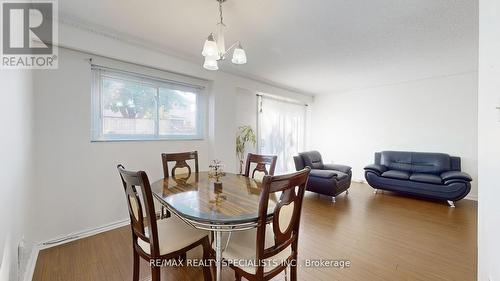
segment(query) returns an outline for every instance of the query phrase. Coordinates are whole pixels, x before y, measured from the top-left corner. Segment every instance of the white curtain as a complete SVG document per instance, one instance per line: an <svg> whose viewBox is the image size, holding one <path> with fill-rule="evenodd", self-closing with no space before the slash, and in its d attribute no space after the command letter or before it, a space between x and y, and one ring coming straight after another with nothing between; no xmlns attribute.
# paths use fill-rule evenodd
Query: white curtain
<svg viewBox="0 0 500 281"><path fill-rule="evenodd" d="M259 153L269 155L277 155L278 157L275 174L280 174L295 171L293 156L304 150L305 130L306 105L284 101L264 96L259 96L258 129L258 147Z"/></svg>

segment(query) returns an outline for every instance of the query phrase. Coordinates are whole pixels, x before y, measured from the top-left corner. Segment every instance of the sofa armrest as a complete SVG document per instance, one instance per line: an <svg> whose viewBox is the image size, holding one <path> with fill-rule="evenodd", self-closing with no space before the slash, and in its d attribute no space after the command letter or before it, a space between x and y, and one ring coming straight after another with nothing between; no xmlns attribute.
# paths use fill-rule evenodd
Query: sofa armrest
<svg viewBox="0 0 500 281"><path fill-rule="evenodd" d="M323 167L324 170L333 170L342 172L348 174L350 173L352 168L350 166L337 164L324 164Z"/></svg>
<svg viewBox="0 0 500 281"><path fill-rule="evenodd" d="M446 171L448 172L443 172L441 175L441 177L443 181L456 180L473 181L470 175L464 172L458 171Z"/></svg>
<svg viewBox="0 0 500 281"><path fill-rule="evenodd" d="M367 171L372 171L380 175L388 170L387 169L385 166L377 164L371 164L363 168Z"/></svg>
<svg viewBox="0 0 500 281"><path fill-rule="evenodd" d="M297 156L293 156L295 167L297 172L298 171L299 171L305 168L305 164L302 157L299 155Z"/></svg>

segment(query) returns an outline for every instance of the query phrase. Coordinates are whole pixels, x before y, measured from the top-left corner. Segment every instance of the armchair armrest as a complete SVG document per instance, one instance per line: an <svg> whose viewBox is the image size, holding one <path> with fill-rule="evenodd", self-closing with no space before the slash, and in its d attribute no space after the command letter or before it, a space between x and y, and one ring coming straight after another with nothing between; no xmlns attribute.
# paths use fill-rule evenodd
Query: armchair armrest
<svg viewBox="0 0 500 281"><path fill-rule="evenodd" d="M342 172L348 174L350 173L352 168L350 166L338 164L324 164L323 166L323 170L334 170Z"/></svg>
<svg viewBox="0 0 500 281"><path fill-rule="evenodd" d="M372 171L380 175L388 170L387 169L385 166L377 164L371 164L367 166L364 169L368 171Z"/></svg>
<svg viewBox="0 0 500 281"><path fill-rule="evenodd" d="M443 181L456 180L473 181L470 175L464 172L458 171L446 171L448 172L443 172L441 175L441 177Z"/></svg>

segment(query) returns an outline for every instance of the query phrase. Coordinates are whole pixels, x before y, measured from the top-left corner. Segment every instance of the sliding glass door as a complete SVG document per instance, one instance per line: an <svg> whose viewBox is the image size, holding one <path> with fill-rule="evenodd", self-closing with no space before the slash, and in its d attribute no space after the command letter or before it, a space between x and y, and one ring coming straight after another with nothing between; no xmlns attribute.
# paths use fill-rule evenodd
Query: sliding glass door
<svg viewBox="0 0 500 281"><path fill-rule="evenodd" d="M275 175L278 174L295 171L293 156L304 150L306 107L304 104L293 103L264 96L259 96L258 109L258 151L262 154L277 155L278 157Z"/></svg>

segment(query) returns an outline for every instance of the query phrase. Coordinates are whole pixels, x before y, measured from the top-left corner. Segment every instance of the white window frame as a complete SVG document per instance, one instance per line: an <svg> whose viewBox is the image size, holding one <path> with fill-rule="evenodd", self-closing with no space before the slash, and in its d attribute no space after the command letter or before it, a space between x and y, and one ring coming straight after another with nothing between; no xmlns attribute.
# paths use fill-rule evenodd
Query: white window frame
<svg viewBox="0 0 500 281"><path fill-rule="evenodd" d="M144 141L167 140L201 140L205 139L206 116L206 108L207 104L204 92L205 87L162 78L155 77L138 73L95 65L91 65L92 78L91 101L91 142L120 141ZM104 77L136 82L154 87L156 90L157 113L155 119L155 125L154 134L143 135L137 134L103 134L103 125L102 86L102 78ZM178 90L193 93L197 96L196 101L197 115L196 119L197 131L195 135L160 135L159 122L159 105L158 101L160 88ZM180 75L172 74L178 77Z"/></svg>

